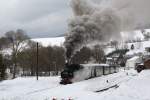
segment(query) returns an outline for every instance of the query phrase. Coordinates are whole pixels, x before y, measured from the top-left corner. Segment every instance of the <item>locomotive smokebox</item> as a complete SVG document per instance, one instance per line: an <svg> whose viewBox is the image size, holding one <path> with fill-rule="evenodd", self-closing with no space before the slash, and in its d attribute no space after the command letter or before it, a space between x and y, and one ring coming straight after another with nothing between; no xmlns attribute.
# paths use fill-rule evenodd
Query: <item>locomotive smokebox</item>
<svg viewBox="0 0 150 100"><path fill-rule="evenodd" d="M60 83L61 84L65 84L63 85L67 84L71 84L72 82L73 77L74 79L74 72L75 72L82 68L80 64L72 64L66 63L64 69L61 73L61 79L62 79Z"/></svg>

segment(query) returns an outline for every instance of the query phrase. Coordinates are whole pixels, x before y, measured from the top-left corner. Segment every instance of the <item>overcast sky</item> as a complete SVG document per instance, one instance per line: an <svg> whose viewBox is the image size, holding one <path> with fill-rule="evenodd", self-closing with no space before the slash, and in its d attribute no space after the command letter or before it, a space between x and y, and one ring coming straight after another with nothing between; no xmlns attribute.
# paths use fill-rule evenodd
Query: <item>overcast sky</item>
<svg viewBox="0 0 150 100"><path fill-rule="evenodd" d="M0 0L0 36L1 36L6 32L10 30L22 29L26 31L31 37L41 37L58 36L65 33L67 29L67 21L71 14L71 9L69 5L69 0Z"/></svg>

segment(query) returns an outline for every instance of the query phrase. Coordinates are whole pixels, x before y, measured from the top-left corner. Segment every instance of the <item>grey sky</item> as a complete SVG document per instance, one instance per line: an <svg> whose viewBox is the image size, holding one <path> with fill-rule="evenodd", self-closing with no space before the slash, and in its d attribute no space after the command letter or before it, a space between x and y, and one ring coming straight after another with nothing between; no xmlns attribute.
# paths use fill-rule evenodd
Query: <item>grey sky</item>
<svg viewBox="0 0 150 100"><path fill-rule="evenodd" d="M66 32L67 28L67 19L70 17L71 13L71 9L69 6L69 0L0 0L0 36L1 36L6 32L10 30L22 29L26 31L31 37L40 37L57 36L62 34Z"/></svg>

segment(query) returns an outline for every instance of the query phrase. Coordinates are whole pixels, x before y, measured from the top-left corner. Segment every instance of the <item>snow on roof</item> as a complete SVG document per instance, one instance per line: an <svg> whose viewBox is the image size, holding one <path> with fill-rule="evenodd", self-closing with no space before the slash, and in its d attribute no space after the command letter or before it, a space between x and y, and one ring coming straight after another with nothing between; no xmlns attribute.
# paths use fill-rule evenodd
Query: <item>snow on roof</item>
<svg viewBox="0 0 150 100"><path fill-rule="evenodd" d="M116 49L112 47L108 47L104 49L104 51L106 55L110 53Z"/></svg>
<svg viewBox="0 0 150 100"><path fill-rule="evenodd" d="M134 61L140 58L137 56L135 56L130 59L127 60L129 61Z"/></svg>
<svg viewBox="0 0 150 100"><path fill-rule="evenodd" d="M112 60L113 59L109 57L105 58L108 60Z"/></svg>
<svg viewBox="0 0 150 100"><path fill-rule="evenodd" d="M95 66L110 66L107 64L80 64L86 67L87 65L87 67L92 66L90 67Z"/></svg>
<svg viewBox="0 0 150 100"><path fill-rule="evenodd" d="M138 64L141 65L145 65L142 63Z"/></svg>
<svg viewBox="0 0 150 100"><path fill-rule="evenodd" d="M62 46L64 41L65 41L65 38L63 37L55 37L51 38L40 38L30 39L36 42L38 42L42 44L42 45L46 47L47 46L51 45L52 46Z"/></svg>

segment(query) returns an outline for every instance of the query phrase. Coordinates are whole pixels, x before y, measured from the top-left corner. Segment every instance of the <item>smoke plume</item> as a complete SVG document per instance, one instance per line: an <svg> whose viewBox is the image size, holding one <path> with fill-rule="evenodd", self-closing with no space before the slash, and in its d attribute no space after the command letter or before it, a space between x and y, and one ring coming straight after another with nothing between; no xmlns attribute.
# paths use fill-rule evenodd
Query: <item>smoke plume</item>
<svg viewBox="0 0 150 100"><path fill-rule="evenodd" d="M101 43L110 41L111 40L116 40L121 39L120 31L125 31L130 30L141 29L146 28L150 26L150 14L149 12L150 8L149 3L150 5L150 0L73 0L71 1L71 5L73 12L73 17L70 21L68 25L68 31L66 35L66 40L64 44L66 48L66 54L67 60L70 60L73 55L84 46L90 43L97 41Z"/></svg>

